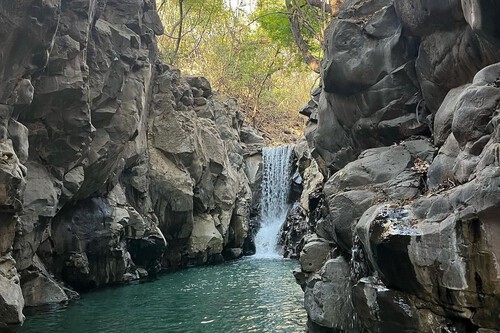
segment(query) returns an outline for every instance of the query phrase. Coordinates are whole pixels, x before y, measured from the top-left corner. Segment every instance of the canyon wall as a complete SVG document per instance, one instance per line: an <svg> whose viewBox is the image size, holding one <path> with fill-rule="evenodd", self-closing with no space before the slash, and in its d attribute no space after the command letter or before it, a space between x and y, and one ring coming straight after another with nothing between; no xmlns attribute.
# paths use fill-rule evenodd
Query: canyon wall
<svg viewBox="0 0 500 333"><path fill-rule="evenodd" d="M154 38L164 32L153 0L23 0L1 2L0 8L0 180L0 330L23 323L22 307L62 302L77 296L77 291L138 279L159 271L238 258L247 237L249 216L253 200L252 195L259 187L263 139L251 128L243 125L243 114L234 100L225 100L213 94L209 81L201 77L182 77L179 71L161 62Z"/></svg>
<svg viewBox="0 0 500 333"><path fill-rule="evenodd" d="M301 112L309 116L305 138L297 150L305 189L302 195L300 214L306 216L310 234L293 248L300 254L301 269L294 274L304 290L310 332L500 332L500 154L500 31L496 19L500 14L500 4L494 1L464 0L429 1L425 0L346 0L342 10L326 31L326 56L322 65L322 89Z"/></svg>

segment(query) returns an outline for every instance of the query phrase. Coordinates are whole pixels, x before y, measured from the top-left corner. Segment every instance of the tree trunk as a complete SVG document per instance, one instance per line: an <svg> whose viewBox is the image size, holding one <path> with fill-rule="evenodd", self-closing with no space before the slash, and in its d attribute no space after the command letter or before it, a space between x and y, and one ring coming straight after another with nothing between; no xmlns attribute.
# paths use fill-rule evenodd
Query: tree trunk
<svg viewBox="0 0 500 333"><path fill-rule="evenodd" d="M184 16L183 1L185 0L179 0L179 19L178 34L176 40L175 46L171 62L174 63L177 58L178 53L180 48L181 38L182 40L183 24Z"/></svg>
<svg viewBox="0 0 500 333"><path fill-rule="evenodd" d="M298 14L296 10L293 7L291 0L285 0L286 6L289 13L289 19L292 32L294 40L298 47L303 59L310 68L316 73L320 73L320 63L318 59L310 52L309 47L303 38L300 29L300 24Z"/></svg>

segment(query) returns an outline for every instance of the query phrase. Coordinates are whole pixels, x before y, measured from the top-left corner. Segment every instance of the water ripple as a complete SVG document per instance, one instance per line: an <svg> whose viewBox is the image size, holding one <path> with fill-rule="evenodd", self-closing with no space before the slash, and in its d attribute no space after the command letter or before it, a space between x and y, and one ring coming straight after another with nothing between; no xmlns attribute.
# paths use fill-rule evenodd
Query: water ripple
<svg viewBox="0 0 500 333"><path fill-rule="evenodd" d="M299 286L295 284L291 271L297 264L293 261L247 258L238 261L216 266L196 268L166 275L153 282L108 289L83 295L81 300L66 308L56 308L47 313L33 315L28 318L20 333L34 333L45 332L60 333L64 332L81 333L85 332L110 333L136 332L203 333L277 332L282 333L294 333L303 332L306 318L302 303L303 295Z"/></svg>

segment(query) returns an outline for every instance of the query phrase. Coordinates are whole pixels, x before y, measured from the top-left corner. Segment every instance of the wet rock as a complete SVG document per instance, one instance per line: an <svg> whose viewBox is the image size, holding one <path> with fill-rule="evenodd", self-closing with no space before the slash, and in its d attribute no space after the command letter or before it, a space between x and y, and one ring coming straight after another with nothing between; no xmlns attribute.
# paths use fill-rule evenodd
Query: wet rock
<svg viewBox="0 0 500 333"><path fill-rule="evenodd" d="M122 242L121 235L123 227L117 220L113 219L113 210L106 201L100 198L92 198L81 202L76 206L62 211L53 221L50 241L53 248L43 258L45 262L50 262L49 268L78 290L83 290L102 286L109 283L115 283L121 281L122 275L126 273L128 253Z"/></svg>
<svg viewBox="0 0 500 333"><path fill-rule="evenodd" d="M303 172L302 181L302 185L301 183L303 189L301 193L300 202L302 209L309 213L313 211L316 207L314 200L317 196L317 193L321 190L324 180L324 176L320 171L316 161L312 160L309 166Z"/></svg>
<svg viewBox="0 0 500 333"><path fill-rule="evenodd" d="M236 259L242 256L243 254L243 252L241 248L225 248L223 253L225 261L226 260L231 260Z"/></svg>

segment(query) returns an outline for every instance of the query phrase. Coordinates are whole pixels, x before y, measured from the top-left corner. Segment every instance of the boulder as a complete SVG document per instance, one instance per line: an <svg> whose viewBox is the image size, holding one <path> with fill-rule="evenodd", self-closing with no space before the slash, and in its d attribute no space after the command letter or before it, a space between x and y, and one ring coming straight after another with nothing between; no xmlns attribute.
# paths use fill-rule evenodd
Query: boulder
<svg viewBox="0 0 500 333"><path fill-rule="evenodd" d="M193 230L188 242L188 256L191 258L195 258L203 254L202 263L206 263L210 256L220 254L223 249L223 237L217 229L213 217L208 214L195 216Z"/></svg>
<svg viewBox="0 0 500 333"><path fill-rule="evenodd" d="M453 119L453 115L457 106L458 98L461 94L467 87L467 84L450 90L441 104L435 116L434 121L434 144L439 147L440 147L444 144L451 132L451 128Z"/></svg>
<svg viewBox="0 0 500 333"><path fill-rule="evenodd" d="M413 36L424 36L429 35L438 30L447 30L456 25L463 23L462 5L460 0L447 0L438 2L430 0L403 0L394 2L397 14L405 28L408 29Z"/></svg>
<svg viewBox="0 0 500 333"><path fill-rule="evenodd" d="M469 25L464 24L458 26L451 30L442 31L438 31L424 38L420 46L416 66L417 73L422 89L422 93L427 106L432 112L436 112L443 101L448 91L471 81L476 73L484 67L493 63L500 61L500 57L496 51L498 49L488 44L483 44L480 38L474 33ZM468 45L467 49L462 46Z"/></svg>
<svg viewBox="0 0 500 333"><path fill-rule="evenodd" d="M343 192L330 192L333 188L325 186L324 192L326 196L326 201L329 208L329 214L326 218L319 221L316 232L319 236L335 242L343 249L348 252L352 248L353 232L354 227L363 213L381 197L380 194L370 190L355 190Z"/></svg>
<svg viewBox="0 0 500 333"><path fill-rule="evenodd" d="M353 320L354 315L352 305L350 301L350 289L349 266L345 259L341 257L327 260L319 273L314 275L308 279L304 293L304 302L306 311L311 321L323 327L332 328L340 331L353 332L358 326Z"/></svg>
<svg viewBox="0 0 500 333"><path fill-rule="evenodd" d="M500 41L500 32L495 22L495 18L500 12L500 8L498 3L490 1L468 0L462 0L461 2L465 18L468 23L476 33L490 42L497 45Z"/></svg>
<svg viewBox="0 0 500 333"><path fill-rule="evenodd" d="M323 90L318 101L318 126L311 143L330 169L335 172L354 159L361 150L383 144L389 145L414 135L428 131L428 123L425 119L425 110L414 112L420 103L419 93L416 84L414 60L417 46L414 39L402 33L402 24L391 1L350 1L325 32L326 50L323 72Z"/></svg>
<svg viewBox="0 0 500 333"><path fill-rule="evenodd" d="M308 234L309 230L308 222L304 210L298 205L294 205L287 214L286 219L281 227L280 236L278 240L278 244L282 249L284 258L298 259L303 248L304 244L304 237Z"/></svg>
<svg viewBox="0 0 500 333"><path fill-rule="evenodd" d="M329 259L331 252L331 248L329 242L323 239L316 237L312 237L308 240L307 240L300 254L300 260L299 260L302 271L307 272L315 272L319 271L325 262Z"/></svg>
<svg viewBox="0 0 500 333"><path fill-rule="evenodd" d="M23 314L24 301L16 268L15 267L15 262L11 256L3 256L0 261L0 319L0 328L4 328L10 326L22 324L25 318Z"/></svg>
<svg viewBox="0 0 500 333"><path fill-rule="evenodd" d="M361 320L371 332L438 332L444 327L452 327L457 332L467 332L466 328L472 329L472 327L458 327L449 325L443 318L435 314L431 310L425 309L419 309L420 303L413 297L399 291L387 288L382 282L378 281L374 278L363 278L353 287L352 302L357 314Z"/></svg>
<svg viewBox="0 0 500 333"><path fill-rule="evenodd" d="M27 307L34 307L48 304L61 303L67 302L70 299L66 293L64 288L49 275L42 263L38 259L34 259L34 265L22 272L21 277L21 286L26 308Z"/></svg>

